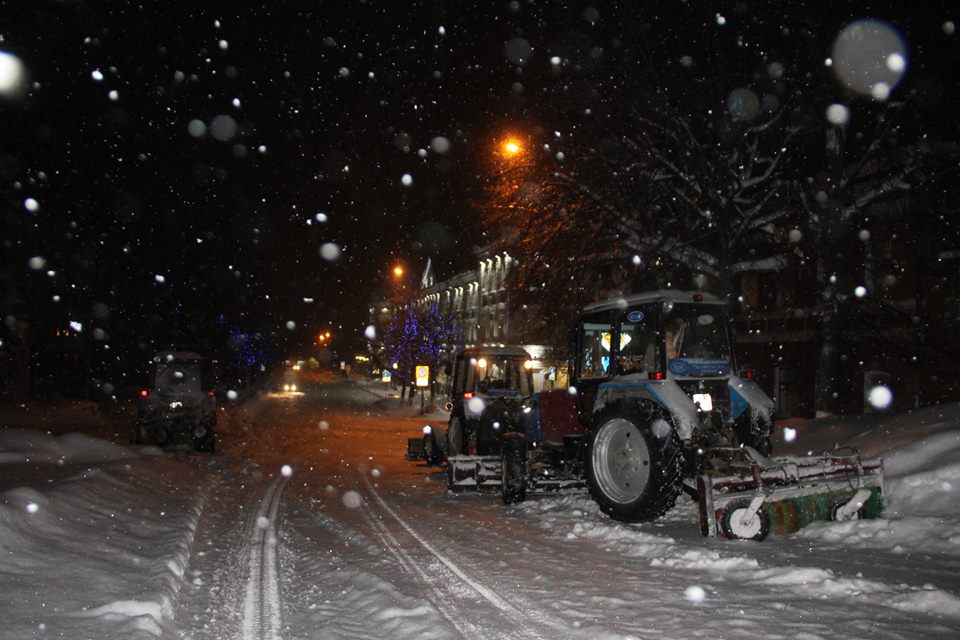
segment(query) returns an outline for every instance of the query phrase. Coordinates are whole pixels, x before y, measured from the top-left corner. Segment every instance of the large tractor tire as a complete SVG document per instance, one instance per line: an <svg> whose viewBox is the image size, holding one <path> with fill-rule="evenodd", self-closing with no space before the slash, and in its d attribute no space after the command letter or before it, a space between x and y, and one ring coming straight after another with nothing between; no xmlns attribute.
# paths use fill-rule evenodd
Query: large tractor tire
<svg viewBox="0 0 960 640"><path fill-rule="evenodd" d="M513 504L525 501L527 484L527 468L526 464L527 452L526 439L524 433L511 432L503 435L501 442L502 499L505 504Z"/></svg>
<svg viewBox="0 0 960 640"><path fill-rule="evenodd" d="M605 407L595 416L587 437L585 470L591 494L602 510L614 519L626 522L649 521L661 516L672 507L682 488L683 474L682 444L672 424L672 419L664 409L652 402L626 399L617 401Z"/></svg>

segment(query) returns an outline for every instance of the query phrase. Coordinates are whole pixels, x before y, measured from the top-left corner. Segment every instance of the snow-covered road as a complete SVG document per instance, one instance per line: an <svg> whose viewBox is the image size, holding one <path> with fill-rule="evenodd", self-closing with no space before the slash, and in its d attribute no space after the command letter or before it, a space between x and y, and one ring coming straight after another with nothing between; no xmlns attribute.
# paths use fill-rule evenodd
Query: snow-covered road
<svg viewBox="0 0 960 640"><path fill-rule="evenodd" d="M537 498L506 508L494 496L445 495L442 472L402 460L407 435L417 434L424 420L383 397L382 387L318 380L306 383L304 395L262 394L226 416L217 455L130 448L92 437L0 428L0 522L1 638L187 638L199 640L253 640L309 638L891 638L954 638L960 635L960 409L954 406L872 424L858 444L888 459L888 519L814 525L794 535L755 543L702 538L696 525L696 505L685 500L655 524L625 525L604 517L585 494ZM826 438L814 425L798 426L795 447L817 448ZM829 439L854 435L832 427Z"/></svg>

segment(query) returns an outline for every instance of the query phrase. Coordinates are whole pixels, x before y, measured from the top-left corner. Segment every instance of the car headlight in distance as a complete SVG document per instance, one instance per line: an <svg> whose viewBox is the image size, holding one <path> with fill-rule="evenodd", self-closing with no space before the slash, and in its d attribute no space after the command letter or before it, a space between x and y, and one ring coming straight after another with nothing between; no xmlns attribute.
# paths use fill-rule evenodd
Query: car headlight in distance
<svg viewBox="0 0 960 640"><path fill-rule="evenodd" d="M710 394L693 394L692 398L694 402L699 405L699 409L704 412L710 412L713 408L712 403L712 399Z"/></svg>
<svg viewBox="0 0 960 640"><path fill-rule="evenodd" d="M288 390L293 391L297 391L297 385L295 384L291 384L289 385L290 389Z"/></svg>
<svg viewBox="0 0 960 640"><path fill-rule="evenodd" d="M283 390L286 391L290 391L290 387L291 385L287 383L286 382L283 386Z"/></svg>

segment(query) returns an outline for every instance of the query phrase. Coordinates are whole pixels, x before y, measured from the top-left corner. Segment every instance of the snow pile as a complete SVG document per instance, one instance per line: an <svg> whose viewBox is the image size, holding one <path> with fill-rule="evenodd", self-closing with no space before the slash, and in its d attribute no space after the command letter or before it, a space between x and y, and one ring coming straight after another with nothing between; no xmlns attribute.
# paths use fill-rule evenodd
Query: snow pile
<svg viewBox="0 0 960 640"><path fill-rule="evenodd" d="M17 462L50 463L102 461L136 457L137 454L128 448L80 433L69 433L62 436L56 436L25 429L0 429L0 464ZM144 448L145 452L159 453L158 449Z"/></svg>
<svg viewBox="0 0 960 640"><path fill-rule="evenodd" d="M830 432L840 443L856 447L866 455L882 457L884 461L885 483L885 520L843 523L814 523L796 534L804 539L851 545L867 546L906 555L918 551L960 558L960 515L957 508L960 503L960 404L950 404L909 412L877 421L874 425L861 431L865 418L845 422L830 421ZM816 438L808 438L817 445Z"/></svg>
<svg viewBox="0 0 960 640"><path fill-rule="evenodd" d="M0 493L0 581L3 585L4 632L9 637L153 638L163 635L186 570L203 501L196 472L180 463L156 455L142 456L126 448L76 433L55 438L40 432L0 430L0 473L29 461L38 475L52 478L43 491L22 485ZM185 486L198 486L195 491L182 491Z"/></svg>

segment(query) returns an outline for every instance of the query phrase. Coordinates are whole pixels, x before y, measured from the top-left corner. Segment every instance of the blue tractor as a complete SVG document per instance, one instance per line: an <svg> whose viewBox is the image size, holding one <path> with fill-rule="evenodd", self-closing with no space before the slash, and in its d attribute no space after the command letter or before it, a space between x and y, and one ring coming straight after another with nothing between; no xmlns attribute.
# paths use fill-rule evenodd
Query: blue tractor
<svg viewBox="0 0 960 640"><path fill-rule="evenodd" d="M726 302L699 292L660 290L590 304L581 313L572 334L571 387L493 403L498 445L479 454L446 456L450 490L499 488L505 503L520 502L531 492L587 487L603 512L620 521L634 522L655 519L670 509L684 490L699 500L703 533L761 540L771 529L782 534L816 519L878 516L883 475L880 461L863 461L856 454L798 458L770 458L773 402L756 382L750 370L738 367Z"/></svg>

